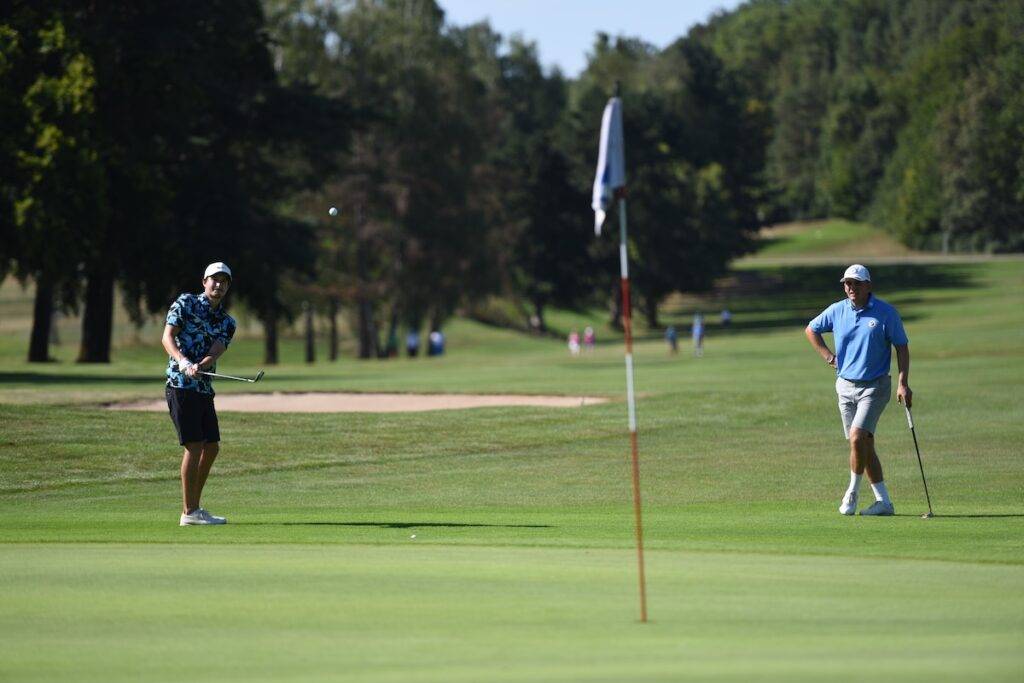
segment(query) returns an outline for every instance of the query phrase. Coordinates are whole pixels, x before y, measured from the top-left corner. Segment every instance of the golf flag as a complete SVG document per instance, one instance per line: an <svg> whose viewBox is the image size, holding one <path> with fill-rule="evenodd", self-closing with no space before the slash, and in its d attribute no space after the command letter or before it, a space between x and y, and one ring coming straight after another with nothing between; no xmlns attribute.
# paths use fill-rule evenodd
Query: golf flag
<svg viewBox="0 0 1024 683"><path fill-rule="evenodd" d="M619 213L620 235L620 286L622 298L622 318L626 351L625 355L628 423L630 436L635 526L637 549L640 602L640 622L647 622L646 589L643 548L643 532L638 439L633 362L633 353L627 239L627 218L625 194L624 143L622 105L620 98L612 97L607 103L603 114L599 147L599 160L594 184L592 208L595 212L595 233L599 236L607 213L617 201Z"/></svg>
<svg viewBox="0 0 1024 683"><path fill-rule="evenodd" d="M614 97L608 101L603 114L600 138L599 157L593 189L592 207L595 212L595 234L600 235L606 214L613 204L619 190L625 187L624 144L621 102L620 98Z"/></svg>

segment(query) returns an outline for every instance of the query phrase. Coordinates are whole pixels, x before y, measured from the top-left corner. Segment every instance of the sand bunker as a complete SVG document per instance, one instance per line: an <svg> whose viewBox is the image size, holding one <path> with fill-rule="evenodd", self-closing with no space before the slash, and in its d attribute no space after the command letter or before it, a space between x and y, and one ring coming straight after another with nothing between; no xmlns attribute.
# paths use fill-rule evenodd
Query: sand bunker
<svg viewBox="0 0 1024 683"><path fill-rule="evenodd" d="M255 394L219 394L215 399L217 412L291 412L314 413L354 412L386 413L460 409L501 406L576 407L605 403L608 399L595 397L504 395L413 394L327 393L285 393L276 392ZM113 404L107 408L121 410L168 411L165 400Z"/></svg>

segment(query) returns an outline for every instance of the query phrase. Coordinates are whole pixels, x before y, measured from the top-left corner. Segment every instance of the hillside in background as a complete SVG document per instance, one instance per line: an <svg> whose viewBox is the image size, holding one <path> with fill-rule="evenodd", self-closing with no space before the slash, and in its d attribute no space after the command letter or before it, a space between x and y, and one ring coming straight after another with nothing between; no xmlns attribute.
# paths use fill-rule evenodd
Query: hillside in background
<svg viewBox="0 0 1024 683"><path fill-rule="evenodd" d="M751 109L769 111L765 170L768 178L769 207L789 219L837 216L885 225L903 244L931 250L987 252L1022 251L1024 245L1024 77L1024 4L1021 0L754 0L729 13L722 13L694 32L739 79Z"/></svg>

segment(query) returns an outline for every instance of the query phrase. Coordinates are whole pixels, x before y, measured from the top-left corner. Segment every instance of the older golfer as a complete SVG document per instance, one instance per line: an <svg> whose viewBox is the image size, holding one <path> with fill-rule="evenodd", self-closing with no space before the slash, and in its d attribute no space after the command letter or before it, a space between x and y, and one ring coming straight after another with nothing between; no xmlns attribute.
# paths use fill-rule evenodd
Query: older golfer
<svg viewBox="0 0 1024 683"><path fill-rule="evenodd" d="M850 482L839 509L840 514L851 515L856 513L860 482L866 470L876 501L861 511L861 515L889 516L894 514L894 507L885 484L881 465L875 447L875 433L877 422L891 396L891 346L895 346L899 373L897 392L898 401L910 408L913 395L909 385L910 358L908 340L901 318L894 307L873 295L869 270L862 265L855 264L848 267L841 279L847 298L832 304L810 322L805 331L807 338L825 362L837 370L836 391L845 434L850 444ZM821 334L826 332L833 332L836 354L830 351Z"/></svg>
<svg viewBox="0 0 1024 683"><path fill-rule="evenodd" d="M226 264L219 262L208 265L202 280L203 294L181 294L170 307L162 340L163 345L170 357L166 372L167 380L165 393L171 417L184 450L181 468L183 507L179 522L180 526L224 524L226 519L211 514L200 506L201 494L213 463L218 454L220 437L211 378L201 373L205 371L214 372L216 360L224 353L236 330L236 321L223 309L223 301L232 283L232 273Z"/></svg>

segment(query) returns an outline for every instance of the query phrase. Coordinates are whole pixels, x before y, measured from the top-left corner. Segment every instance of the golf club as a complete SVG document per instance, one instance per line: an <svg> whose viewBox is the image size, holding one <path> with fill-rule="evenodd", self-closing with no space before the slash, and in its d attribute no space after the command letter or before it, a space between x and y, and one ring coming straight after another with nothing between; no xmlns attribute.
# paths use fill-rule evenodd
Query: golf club
<svg viewBox="0 0 1024 683"><path fill-rule="evenodd" d="M264 370L260 370L257 374L254 379L245 378L222 374L213 373L213 372L200 371L199 374L215 377L253 383L260 381L264 374Z"/></svg>
<svg viewBox="0 0 1024 683"><path fill-rule="evenodd" d="M908 424L912 434L916 453L920 469L928 506L928 512L922 515L922 518L926 519L934 517L926 480L917 440L913 421L911 411L909 406L905 406L905 408Z"/></svg>

